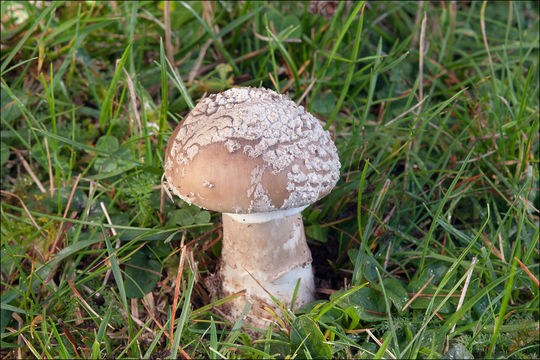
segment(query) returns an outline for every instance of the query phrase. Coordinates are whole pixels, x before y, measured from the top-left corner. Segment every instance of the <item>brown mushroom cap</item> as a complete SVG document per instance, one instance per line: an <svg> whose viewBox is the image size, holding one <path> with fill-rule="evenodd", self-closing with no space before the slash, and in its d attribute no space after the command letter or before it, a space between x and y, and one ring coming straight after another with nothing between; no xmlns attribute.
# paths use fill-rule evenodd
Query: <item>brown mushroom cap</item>
<svg viewBox="0 0 540 360"><path fill-rule="evenodd" d="M214 211L245 214L289 209L311 204L329 193L338 180L340 166L337 150L328 132L323 129L317 119L285 96L263 88L233 88L219 94L215 94L201 100L175 129L169 141L165 156L165 176L173 192L185 201Z"/></svg>

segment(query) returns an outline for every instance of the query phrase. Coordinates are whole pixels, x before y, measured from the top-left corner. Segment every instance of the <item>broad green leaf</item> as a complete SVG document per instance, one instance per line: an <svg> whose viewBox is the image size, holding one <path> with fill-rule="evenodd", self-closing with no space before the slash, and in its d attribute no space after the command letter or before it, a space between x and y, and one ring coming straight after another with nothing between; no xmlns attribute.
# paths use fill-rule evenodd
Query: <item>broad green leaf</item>
<svg viewBox="0 0 540 360"><path fill-rule="evenodd" d="M117 138L111 135L107 136L103 136L98 139L96 143L96 147L105 152L110 153L114 152L115 151L119 148L119 142Z"/></svg>
<svg viewBox="0 0 540 360"><path fill-rule="evenodd" d="M209 212L205 210L198 212L195 216L194 220L196 224L202 224L210 222L211 218L211 216Z"/></svg>
<svg viewBox="0 0 540 360"><path fill-rule="evenodd" d="M391 301L400 313L404 305L409 301L409 297L407 291L399 281L395 279L391 278L384 278L383 283L386 294Z"/></svg>
<svg viewBox="0 0 540 360"><path fill-rule="evenodd" d="M108 173L112 172L112 171L116 170L117 166L117 163L112 159L106 159L100 158L99 160L98 158L94 164L94 169L99 172Z"/></svg>
<svg viewBox="0 0 540 360"><path fill-rule="evenodd" d="M316 223L319 215L320 215L321 211L320 209L314 209L314 210L310 212L307 218L307 222L312 223Z"/></svg>
<svg viewBox="0 0 540 360"><path fill-rule="evenodd" d="M377 266L373 263L371 259L365 258L363 266L361 270L363 276L368 282L372 283L376 283L378 279L376 270ZM347 253L352 263L356 263L356 260L358 256L359 250L357 249L350 249Z"/></svg>
<svg viewBox="0 0 540 360"><path fill-rule="evenodd" d="M431 262L425 265L424 270L415 274L412 281L409 284L409 288L415 292L419 290L431 277L433 274L433 278L430 284L437 285L446 274L449 268L449 266L444 263L440 262Z"/></svg>
<svg viewBox="0 0 540 360"><path fill-rule="evenodd" d="M443 357L443 359L474 359L474 357L470 351L461 343L455 343L457 344L453 345Z"/></svg>
<svg viewBox="0 0 540 360"><path fill-rule="evenodd" d="M382 294L376 290L366 287L364 287L359 289L354 293L338 302L339 307L343 308L347 314L351 317L352 321L357 317L362 320L371 321L375 321L386 320L386 312L384 298ZM341 291L332 294L331 299L340 295ZM356 314L352 315L353 310Z"/></svg>
<svg viewBox="0 0 540 360"><path fill-rule="evenodd" d="M387 317L379 315L371 310L369 310L360 305L353 305L355 306L350 306L345 309L345 313L349 316L350 320L349 327L350 329L354 329L360 320L371 322L378 321L382 321L387 319Z"/></svg>
<svg viewBox="0 0 540 360"><path fill-rule="evenodd" d="M310 314L313 316L317 315L324 305L328 304L328 301L324 300L316 300L309 303L296 310L295 312L297 315L306 314ZM340 321L343 317L343 312L339 307L333 307L323 313L323 315L316 321L327 324L337 321Z"/></svg>
<svg viewBox="0 0 540 360"><path fill-rule="evenodd" d="M318 241L324 243L327 241L327 236L328 228L321 228L320 224L314 224L305 227L305 232L308 238L310 238Z"/></svg>
<svg viewBox="0 0 540 360"><path fill-rule="evenodd" d="M151 251L145 248L143 248L135 253L126 264L125 271L125 282L126 296L132 298L140 298L151 291L159 280L162 267L160 262L156 258Z"/></svg>
<svg viewBox="0 0 540 360"><path fill-rule="evenodd" d="M267 13L268 22L272 24L274 28L278 35L283 32L291 28L295 28L288 36L288 38L301 38L301 23L297 16L293 14L289 14L285 16L281 13L274 9L270 9Z"/></svg>
<svg viewBox="0 0 540 360"><path fill-rule="evenodd" d="M192 225L195 221L195 219L193 215L186 209L179 209L173 211L171 216L170 221L177 225L184 226Z"/></svg>
<svg viewBox="0 0 540 360"><path fill-rule="evenodd" d="M132 153L128 147L124 146L122 146L113 153L114 157L121 160L129 160L127 161L133 160L133 156Z"/></svg>
<svg viewBox="0 0 540 360"><path fill-rule="evenodd" d="M300 38L302 33L301 28L301 23L297 16L293 15L294 14L289 14L282 18L281 25L280 23L281 28L280 32L286 30L290 28L294 28L293 32L287 37L292 38Z"/></svg>
<svg viewBox="0 0 540 360"><path fill-rule="evenodd" d="M361 313L363 309L361 307L357 306L351 306L347 308L346 307L345 312L350 320L348 327L350 329L355 329L359 323L362 318L360 313Z"/></svg>
<svg viewBox="0 0 540 360"><path fill-rule="evenodd" d="M299 349L298 354L304 355L304 352L298 347L301 347L309 352L313 358L330 359L332 358L332 353L330 345L325 342L326 340L314 321L306 315L301 315L294 320L290 333L290 338L292 349L295 350Z"/></svg>
<svg viewBox="0 0 540 360"><path fill-rule="evenodd" d="M21 116L21 111L19 107L15 103L7 91L0 91L0 102L2 110L2 117L6 122L10 123L18 117ZM28 102L28 96L23 92L13 88L12 92L22 104L22 105L26 106ZM3 127L2 131L5 131Z"/></svg>
<svg viewBox="0 0 540 360"><path fill-rule="evenodd" d="M413 309L417 309L422 310L427 309L431 301L431 297L418 297L411 303L410 307ZM445 302L438 312L442 314L450 314L455 311L455 307L451 302L457 303L457 299L451 298L446 302ZM437 296L434 301L433 307L437 308L445 298L443 296ZM426 295L432 293L433 294L435 290L428 287L422 293Z"/></svg>

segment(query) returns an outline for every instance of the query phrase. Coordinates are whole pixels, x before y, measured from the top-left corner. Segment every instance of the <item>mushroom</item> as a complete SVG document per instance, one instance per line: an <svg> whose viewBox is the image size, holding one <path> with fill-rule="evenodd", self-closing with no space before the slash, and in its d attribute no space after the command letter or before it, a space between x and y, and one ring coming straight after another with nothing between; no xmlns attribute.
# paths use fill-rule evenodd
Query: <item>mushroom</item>
<svg viewBox="0 0 540 360"><path fill-rule="evenodd" d="M165 175L169 186L174 193L189 204L223 213L223 238L222 255L219 273L222 295L229 296L245 289L243 294L228 303L230 320L234 320L240 315L248 301L253 304L245 322L252 326L266 327L271 318L264 309L265 305L277 311L271 300L270 293L289 307L298 279L300 284L294 306L298 307L313 301L315 292L311 254L307 245L302 220L301 211L330 192L338 180L340 164L336 148L328 132L323 129L317 119L285 96L263 88L231 88L230 90L203 98L175 129L169 141L165 156Z"/></svg>

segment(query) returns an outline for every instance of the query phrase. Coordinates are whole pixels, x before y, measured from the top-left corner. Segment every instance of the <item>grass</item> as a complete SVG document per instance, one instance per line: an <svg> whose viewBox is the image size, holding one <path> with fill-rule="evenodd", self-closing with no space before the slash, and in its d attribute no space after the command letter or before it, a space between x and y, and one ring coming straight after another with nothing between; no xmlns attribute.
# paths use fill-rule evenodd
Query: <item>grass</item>
<svg viewBox="0 0 540 360"><path fill-rule="evenodd" d="M440 358L444 357L535 358L539 357L539 237L538 156L539 150L538 3L424 2L315 3L279 2L1 2L2 33L1 68L1 358L331 358ZM224 319L218 305L230 300L213 297L208 280L219 262L221 231L219 214L167 199L161 188L164 148L173 129L202 96L237 86L265 86L287 94L321 119L335 138L342 165L340 180L331 194L303 212L317 280L318 300L295 312L286 309L269 330L248 329L239 318L234 324Z"/></svg>

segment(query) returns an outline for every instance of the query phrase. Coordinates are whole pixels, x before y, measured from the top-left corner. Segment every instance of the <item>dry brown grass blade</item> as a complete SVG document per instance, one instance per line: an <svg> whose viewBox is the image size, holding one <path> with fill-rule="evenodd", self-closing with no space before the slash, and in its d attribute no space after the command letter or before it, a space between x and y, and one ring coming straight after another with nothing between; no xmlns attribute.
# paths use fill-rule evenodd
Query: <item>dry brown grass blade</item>
<svg viewBox="0 0 540 360"><path fill-rule="evenodd" d="M502 242L500 245L500 251L496 248L486 236L482 234L480 234L486 244L493 254L499 258L501 260L506 263L506 261L504 257L504 255L501 251L502 251ZM501 238L498 239L501 240Z"/></svg>
<svg viewBox="0 0 540 360"><path fill-rule="evenodd" d="M456 313L462 306L465 298L469 285L472 274L477 261L477 257L473 257L470 268L469 268L466 280L456 308ZM450 331L450 334L454 332L456 325L455 323L454 325Z"/></svg>
<svg viewBox="0 0 540 360"><path fill-rule="evenodd" d="M137 98L133 82L130 76L128 71L123 67L124 74L126 75L126 80L128 87L129 94L130 100L130 104L136 121L137 129L137 136L142 139L142 126L140 116L137 105ZM140 142L139 145L139 155L140 153Z"/></svg>
<svg viewBox="0 0 540 360"><path fill-rule="evenodd" d="M182 271L184 265L186 254L186 247L183 246L185 239L185 232L182 237L181 244L181 256L177 272L176 282L175 285L173 301L173 305L171 313L171 321L170 338L173 339L174 337L174 324L179 295L181 285ZM172 341L171 343L171 351L172 349Z"/></svg>
<svg viewBox="0 0 540 360"><path fill-rule="evenodd" d="M491 67L493 63L491 55L488 44L487 39L485 24L485 8L488 0L484 0L481 8L480 17L480 24L484 46L486 50L488 58L488 61Z"/></svg>
<svg viewBox="0 0 540 360"><path fill-rule="evenodd" d="M149 315L156 324L160 329L161 330L163 330L163 326L155 316L153 313L153 312L144 299L141 302ZM172 343L173 339L170 337L170 333L169 333L165 331L164 333L169 339Z"/></svg>
<svg viewBox="0 0 540 360"><path fill-rule="evenodd" d="M123 264L128 267L134 268L142 271L147 272L160 277L161 276L161 272L149 269L143 266L138 266L134 264L127 263ZM144 243L143 246L145 245Z"/></svg>
<svg viewBox="0 0 540 360"><path fill-rule="evenodd" d="M300 77L307 67L311 63L311 59L309 59L304 62L298 71L298 74ZM289 88L294 82L294 78L292 75L292 71L290 71L291 77L286 85L283 89L281 89L280 93L282 93L282 94L289 89Z"/></svg>
<svg viewBox="0 0 540 360"><path fill-rule="evenodd" d="M304 100L310 91L313 87L316 82L316 79L312 79L312 80L296 103L298 106Z"/></svg>
<svg viewBox="0 0 540 360"><path fill-rule="evenodd" d="M434 277L434 275L432 275L429 279L414 296L406 303L402 309L403 312L415 299L419 297L422 292L428 285L432 280Z"/></svg>
<svg viewBox="0 0 540 360"><path fill-rule="evenodd" d="M0 190L0 193L15 197L15 198L19 200L24 210L34 226L38 229L46 241L47 244L50 243L50 240L44 231L39 226L31 214L29 210L22 199L17 195L11 192L4 190Z"/></svg>
<svg viewBox="0 0 540 360"><path fill-rule="evenodd" d="M64 225L64 220L62 220L58 229L58 231L53 244L52 245L49 251L49 254L46 255L49 260L50 256L56 253L57 246L62 233L63 233L62 229ZM63 218L66 218L73 198L75 192L78 186L82 174L79 174L76 179L69 197L68 202L63 215Z"/></svg>
<svg viewBox="0 0 540 360"><path fill-rule="evenodd" d="M206 243L203 247L203 251L207 251L209 249L215 244L221 240L223 236L223 234L220 230L216 239ZM212 232L215 230L219 229L221 226L221 224L217 227L211 230Z"/></svg>
<svg viewBox="0 0 540 360"><path fill-rule="evenodd" d="M423 94L424 83L423 76L424 53L425 45L425 34L427 18L427 13L428 12L424 11L420 30L419 53L419 72L418 95L418 99L419 103L417 107L416 115L416 119L413 125L414 132L414 136L411 140L407 142L407 158L409 158L414 145L417 143L418 135L417 131L422 121L421 115ZM409 169L409 163L408 159L405 163L405 171L404 184L408 183L407 176ZM417 19L420 13L417 12ZM418 10L420 10L420 2L419 4Z"/></svg>
<svg viewBox="0 0 540 360"><path fill-rule="evenodd" d="M423 93L424 83L423 75L424 71L424 64L425 42L425 35L427 19L427 14L428 13L424 12L422 21L421 26L420 34L419 53L419 76L418 95L418 99L424 99ZM423 107L419 104L417 111L417 116L419 116ZM415 122L414 128L418 128L420 123L420 118Z"/></svg>
<svg viewBox="0 0 540 360"><path fill-rule="evenodd" d="M30 325L30 330L31 338L34 339L34 336L35 326L37 322L41 322L43 318L42 315L37 315L32 321Z"/></svg>
<svg viewBox="0 0 540 360"><path fill-rule="evenodd" d="M448 297L446 296L454 297L458 297L461 295L455 294L450 294L452 295L444 294L436 294L438 295L433 294L425 293L427 294L420 293L416 293L412 292L414 293L406 293L410 296L414 296L422 298L441 297Z"/></svg>
<svg viewBox="0 0 540 360"><path fill-rule="evenodd" d="M202 17L203 21L207 23L208 27L212 30L213 34L219 34L220 30L218 22L214 22L215 2L209 1L203 1L202 4L203 11L202 12ZM224 57L221 51L220 47L215 44L214 49L215 51L214 58L220 61L224 61ZM217 42L222 43L222 38L216 36ZM212 42L214 42L213 37L211 37Z"/></svg>
<svg viewBox="0 0 540 360"><path fill-rule="evenodd" d="M371 339L376 342L379 347L382 347L382 342L374 336L372 332L368 329L366 329L366 331ZM386 353L390 354L389 355L392 359L396 359L396 357L387 349L385 349Z"/></svg>
<svg viewBox="0 0 540 360"><path fill-rule="evenodd" d="M429 61L429 62L437 67L441 72L429 79L425 82L425 85L444 75L447 75L450 79L453 84L459 84L463 82L458 79L454 72L447 69L445 67L435 60L429 57L425 56L425 59ZM471 99L471 95L468 90L466 86L462 86L461 88L467 96L470 100Z"/></svg>
<svg viewBox="0 0 540 360"><path fill-rule="evenodd" d="M188 84L192 84L193 83L195 79L199 74L204 57L213 40L210 38L202 45L198 56L194 66L193 67L188 76Z"/></svg>
<svg viewBox="0 0 540 360"><path fill-rule="evenodd" d="M345 333L357 334L360 333L367 332L368 330L370 331L375 329L373 328L364 328L362 329L354 329L348 330L350 329L345 329Z"/></svg>
<svg viewBox="0 0 540 360"><path fill-rule="evenodd" d="M21 337L27 343L28 343L27 339L20 333L17 339L18 348L17 350L17 354L19 359L22 359L22 354ZM17 321L18 325L18 330L20 332L22 328L24 323L21 317L16 312L12 312L12 317ZM13 329L7 328L9 330L14 333L18 332Z"/></svg>
<svg viewBox="0 0 540 360"><path fill-rule="evenodd" d="M414 27L415 29L417 25L421 18L422 10L424 7L424 1L418 1L417 5L417 9L415 17ZM418 33L415 33L411 42L411 46L412 44L413 46L417 43L418 39Z"/></svg>
<svg viewBox="0 0 540 360"><path fill-rule="evenodd" d="M422 98L419 102L412 107L406 111L397 116L388 122L383 125L386 127L390 125L394 122L398 120L404 116L418 108L420 108L425 100L427 99L427 95L426 97Z"/></svg>
<svg viewBox="0 0 540 360"><path fill-rule="evenodd" d="M154 315L151 310L146 303L144 299L141 301L147 312L160 329L161 330L163 330L163 326L157 319ZM180 351L182 358L188 359L192 359L191 358L181 347L182 346L178 346L178 350ZM173 341L173 337L172 339L171 334L166 331L164 331L165 336L167 336L172 344Z"/></svg>
<svg viewBox="0 0 540 360"><path fill-rule="evenodd" d="M275 90L279 89L278 85L272 74L272 73L269 72L268 74L271 81L273 85Z"/></svg>
<svg viewBox="0 0 540 360"><path fill-rule="evenodd" d="M272 39L260 34L256 32L255 27L255 23L253 23L253 26L252 31L255 37L261 41L270 42L272 41ZM284 38L286 39L281 39L281 42L286 43L301 43L302 41L301 39L297 38ZM277 37L275 30L271 24L273 34Z"/></svg>
<svg viewBox="0 0 540 360"><path fill-rule="evenodd" d="M113 225L107 210L103 202L100 202L100 205L109 225ZM109 268L104 278L103 285L104 287L108 281L109 278L111 273L111 268ZM115 228L111 226L111 231L114 237L115 235L115 238L118 234ZM118 237L115 244L115 248L118 249L120 246L120 238Z"/></svg>
<svg viewBox="0 0 540 360"><path fill-rule="evenodd" d="M45 136L44 141L48 163L49 178L50 188L50 197L52 198L54 194L54 176L52 170L52 165L50 153L48 144L48 140Z"/></svg>
<svg viewBox="0 0 540 360"><path fill-rule="evenodd" d="M538 286L540 286L540 282L539 281L525 265L516 257L513 258L518 262L520 266L535 283Z"/></svg>
<svg viewBox="0 0 540 360"><path fill-rule="evenodd" d="M58 321L58 323L62 329L68 340L72 346L75 353L77 357L80 357L80 355L78 351L77 350L78 346L77 348L76 342L71 332L68 327L64 324L63 320L59 318Z"/></svg>
<svg viewBox="0 0 540 360"><path fill-rule="evenodd" d="M19 151L15 151L16 154L21 162L21 163L39 189L42 193L46 193L46 190L43 185L37 177L32 169L28 163L20 153Z"/></svg>
<svg viewBox="0 0 540 360"><path fill-rule="evenodd" d="M88 303L75 287L71 280L68 280L68 284L76 298L84 305L87 311L98 318L102 321L103 321L103 319ZM108 324L106 325L111 328L112 330L116 330L115 329L112 325Z"/></svg>

